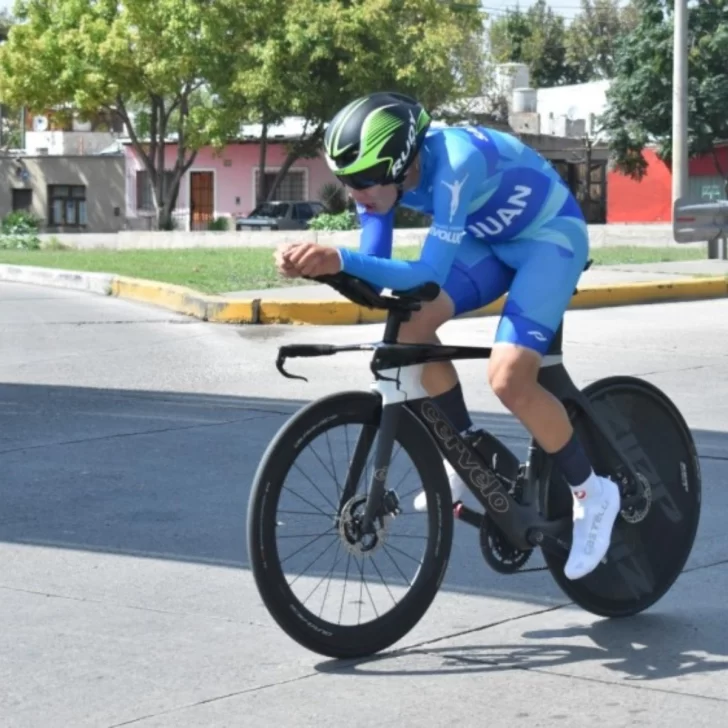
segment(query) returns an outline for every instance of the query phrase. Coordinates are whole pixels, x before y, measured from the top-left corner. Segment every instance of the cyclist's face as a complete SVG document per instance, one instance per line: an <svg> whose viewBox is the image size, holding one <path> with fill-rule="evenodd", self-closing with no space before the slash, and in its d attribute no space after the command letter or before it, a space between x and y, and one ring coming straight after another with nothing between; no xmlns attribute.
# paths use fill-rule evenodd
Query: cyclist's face
<svg viewBox="0 0 728 728"><path fill-rule="evenodd" d="M397 199L397 189L395 185L391 184L389 185L376 185L360 190L350 188L349 193L354 201L366 208L367 212L378 213L380 214L388 212L394 205Z"/></svg>

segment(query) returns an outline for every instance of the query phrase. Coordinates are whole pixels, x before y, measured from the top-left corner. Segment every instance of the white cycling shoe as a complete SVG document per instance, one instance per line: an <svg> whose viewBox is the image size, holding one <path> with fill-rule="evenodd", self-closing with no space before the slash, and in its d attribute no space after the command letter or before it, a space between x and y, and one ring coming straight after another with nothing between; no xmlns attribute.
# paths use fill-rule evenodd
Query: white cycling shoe
<svg viewBox="0 0 728 728"><path fill-rule="evenodd" d="M573 493L573 535L571 549L564 570L565 576L571 580L580 579L594 570L604 558L609 549L613 527L621 507L620 491L617 485L609 479L593 475L583 489Z"/></svg>
<svg viewBox="0 0 728 728"><path fill-rule="evenodd" d="M467 490L466 485L457 473L453 469L449 462L445 461L443 464L447 473L451 491L453 504L460 500ZM415 511L423 512L427 510L426 492L422 491L414 498L414 507Z"/></svg>

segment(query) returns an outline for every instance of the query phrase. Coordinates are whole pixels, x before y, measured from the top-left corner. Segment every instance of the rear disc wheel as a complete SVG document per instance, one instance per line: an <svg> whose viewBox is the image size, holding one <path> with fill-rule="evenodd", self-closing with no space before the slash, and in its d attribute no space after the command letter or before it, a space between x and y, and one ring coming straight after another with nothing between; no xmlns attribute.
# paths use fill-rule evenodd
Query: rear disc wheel
<svg viewBox="0 0 728 728"><path fill-rule="evenodd" d="M610 472L605 447L581 411L572 418L575 429L597 474L609 477L623 487L623 494L641 496L637 503L623 509L615 523L606 564L602 563L586 577L571 581L564 576L565 556L544 551L544 558L554 578L564 592L581 607L597 615L608 617L630 616L649 608L669 590L680 574L692 550L699 521L701 502L701 476L698 457L691 433L679 411L666 395L650 383L631 377L612 377L592 383L584 391L592 406L638 474L640 482L631 490L624 473ZM554 472L544 492L543 512L549 520L572 515L572 497L569 487L558 473Z"/></svg>

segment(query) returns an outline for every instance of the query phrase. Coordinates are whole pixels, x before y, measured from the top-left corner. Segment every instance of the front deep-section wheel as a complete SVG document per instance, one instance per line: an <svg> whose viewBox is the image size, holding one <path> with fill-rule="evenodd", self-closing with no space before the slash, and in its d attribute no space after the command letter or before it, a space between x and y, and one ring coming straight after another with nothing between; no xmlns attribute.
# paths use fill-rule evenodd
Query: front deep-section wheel
<svg viewBox="0 0 728 728"><path fill-rule="evenodd" d="M649 608L668 591L680 574L692 550L699 521L701 504L701 473L694 440L682 416L670 399L660 390L646 381L631 377L611 377L593 383L583 390L591 405L639 476L639 483L630 489L626 481L628 492L622 495L635 495L639 498L632 506L624 508L616 521L606 562L582 579L570 581L563 574L565 558L544 551L546 563L559 586L576 604L593 613L608 617L629 616ZM613 471L603 442L583 414L573 416L575 429L584 444L596 472L619 482L626 474ZM572 499L567 484L555 472L543 492L546 497L542 507L548 519L572 514Z"/></svg>
<svg viewBox="0 0 728 728"><path fill-rule="evenodd" d="M267 449L256 473L249 502L247 526L248 552L256 584L266 608L285 633L309 650L331 657L348 658L371 655L399 641L418 623L434 599L447 568L453 533L452 501L442 461L428 432L409 410L402 408L375 533L365 534L360 528L367 501L382 409L380 397L375 393L346 392L321 399L303 408L283 426ZM421 488L427 493L427 512L415 512L412 502Z"/></svg>

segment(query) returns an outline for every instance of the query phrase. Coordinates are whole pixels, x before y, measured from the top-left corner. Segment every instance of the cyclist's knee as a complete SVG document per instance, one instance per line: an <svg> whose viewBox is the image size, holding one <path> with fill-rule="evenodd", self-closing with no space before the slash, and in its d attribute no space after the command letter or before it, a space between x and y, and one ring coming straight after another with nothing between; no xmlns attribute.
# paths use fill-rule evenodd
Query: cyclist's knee
<svg viewBox="0 0 728 728"><path fill-rule="evenodd" d="M510 344L496 344L493 348L492 356L489 362L488 376L490 385L494 393L503 404L511 411L517 411L528 405L528 402L539 385L537 381L541 358L538 353L530 349Z"/></svg>

